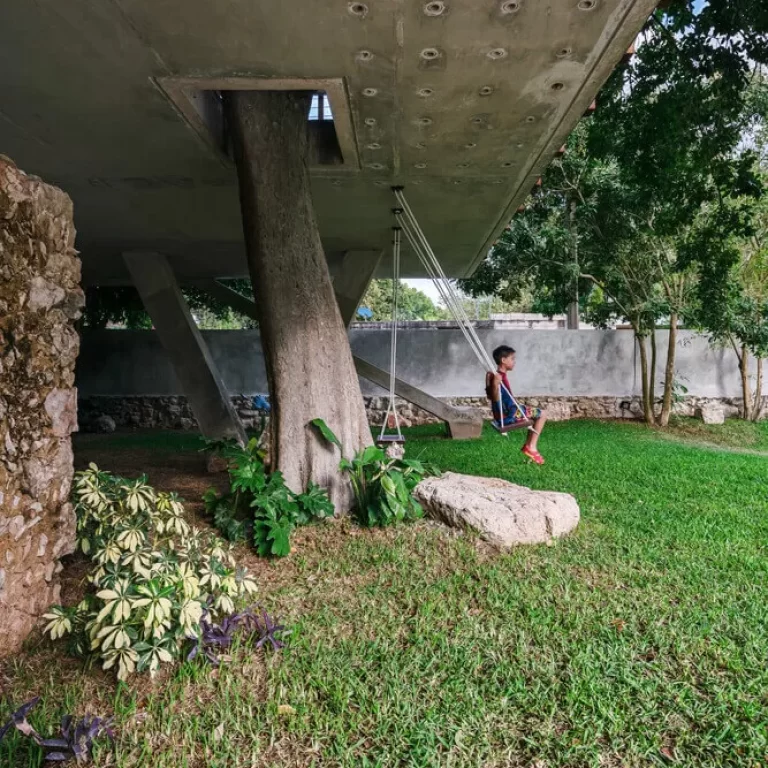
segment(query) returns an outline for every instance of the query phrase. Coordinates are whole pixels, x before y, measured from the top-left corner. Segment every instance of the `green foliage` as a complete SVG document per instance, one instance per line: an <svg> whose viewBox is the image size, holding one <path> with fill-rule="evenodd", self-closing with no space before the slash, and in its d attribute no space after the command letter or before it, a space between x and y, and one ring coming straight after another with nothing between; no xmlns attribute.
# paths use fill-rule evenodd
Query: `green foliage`
<svg viewBox="0 0 768 768"><path fill-rule="evenodd" d="M213 444L215 452L227 460L230 483L230 491L220 496L214 489L209 489L203 497L207 510L224 536L231 541L252 540L260 556L287 556L290 552L290 536L295 528L333 515L334 508L325 490L311 483L304 493L296 494L287 487L281 472L267 473L264 461L264 453L257 438L252 438L244 448L233 441L225 441Z"/></svg>
<svg viewBox="0 0 768 768"><path fill-rule="evenodd" d="M151 329L152 322L135 287L90 286L85 290L86 301L82 322L85 327L97 329L112 327L131 329ZM209 329L235 329L256 327L256 323L250 318L239 314L204 291L191 286L184 286L183 293L191 312L199 327ZM223 281L227 286L250 298L253 294L249 280L233 279Z"/></svg>
<svg viewBox="0 0 768 768"><path fill-rule="evenodd" d="M435 305L433 301L424 293L400 280L398 305L399 319L404 320L441 320L448 319L448 312L443 308ZM372 313L371 321L389 321L392 315L393 285L393 280L373 280L361 302L361 306L368 308Z"/></svg>
<svg viewBox="0 0 768 768"><path fill-rule="evenodd" d="M423 509L413 495L414 488L428 474L436 474L435 470L415 460L388 458L384 450L376 446L369 446L359 452L351 459L342 458L339 467L349 477L355 498L354 517L359 524L365 527L383 527L399 522L416 520L423 516ZM311 422L329 442L341 449L339 440L322 419L316 419Z"/></svg>
<svg viewBox="0 0 768 768"><path fill-rule="evenodd" d="M78 473L73 493L77 518L78 547L95 562L87 578L92 590L79 605L71 608L53 607L45 617L48 621L45 631L54 639L69 635L71 650L79 655L98 655L105 669L116 667L119 680L136 671L156 672L160 664L178 660L184 640L197 632L205 607L215 615L226 615L234 611L236 599L255 592L256 586L245 569L237 569L229 547L213 535L188 526L181 501L173 494L157 492L144 479L126 480L101 471L93 464L85 471Z"/></svg>

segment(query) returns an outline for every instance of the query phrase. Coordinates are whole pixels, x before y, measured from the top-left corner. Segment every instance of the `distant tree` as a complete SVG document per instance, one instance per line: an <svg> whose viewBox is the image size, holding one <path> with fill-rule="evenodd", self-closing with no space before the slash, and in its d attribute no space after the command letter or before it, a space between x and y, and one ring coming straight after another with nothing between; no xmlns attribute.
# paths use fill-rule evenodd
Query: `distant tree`
<svg viewBox="0 0 768 768"><path fill-rule="evenodd" d="M399 289L399 319L404 320L440 320L447 319L448 315L445 309L436 305L426 294L400 280ZM368 319L372 321L386 321L392 318L393 280L373 280L361 302L361 306L370 310L371 315ZM358 319L365 319L359 316Z"/></svg>

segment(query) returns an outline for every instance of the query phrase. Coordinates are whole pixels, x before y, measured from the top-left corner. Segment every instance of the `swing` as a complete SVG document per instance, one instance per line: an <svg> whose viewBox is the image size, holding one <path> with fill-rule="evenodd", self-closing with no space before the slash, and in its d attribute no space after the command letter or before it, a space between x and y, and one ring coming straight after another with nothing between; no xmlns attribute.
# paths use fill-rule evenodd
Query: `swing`
<svg viewBox="0 0 768 768"><path fill-rule="evenodd" d="M411 209L405 197L403 186L393 186L392 190L400 207L393 209L396 221L437 289L443 301L461 330L481 365L489 372L493 373L496 369L496 365L481 342L474 327L468 317L461 300L445 274ZM506 425L495 420L491 422L492 427L505 438L509 432L519 429L525 429L535 432L533 421L526 419ZM519 408L517 401L505 385L501 382L499 393L499 410L503 417L503 410L501 402L501 389L508 393L515 408ZM393 397L395 359L393 354L390 368L392 385L391 402ZM399 276L399 231L397 231L396 269ZM397 337L393 334L393 348Z"/></svg>
<svg viewBox="0 0 768 768"><path fill-rule="evenodd" d="M400 265L401 227L393 227L393 288L392 311L390 346L390 378L388 398L388 405L377 441L378 444L404 444L405 438L402 434L395 400L397 345ZM390 412L392 414L396 431L394 434L387 434Z"/></svg>

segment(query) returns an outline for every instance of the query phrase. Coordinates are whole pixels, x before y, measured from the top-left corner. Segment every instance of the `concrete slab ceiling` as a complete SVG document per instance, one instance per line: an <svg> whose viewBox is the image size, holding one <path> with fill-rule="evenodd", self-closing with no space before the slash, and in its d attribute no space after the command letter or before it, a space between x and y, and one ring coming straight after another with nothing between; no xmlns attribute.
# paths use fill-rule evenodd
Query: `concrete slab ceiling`
<svg viewBox="0 0 768 768"><path fill-rule="evenodd" d="M389 248L393 184L401 184L449 275L467 276L481 260L631 43L657 0L168 0L40 0L0 3L0 149L27 171L58 184L73 197L86 282L119 283L129 280L121 254L132 249L166 253L180 278L241 276L246 273L235 172L205 113L215 107L215 92L226 88L309 87L325 90L331 102L342 163L312 166L314 197L323 240L331 262L345 252ZM403 277L423 276L416 259L404 251ZM385 257L379 276L389 273Z"/></svg>

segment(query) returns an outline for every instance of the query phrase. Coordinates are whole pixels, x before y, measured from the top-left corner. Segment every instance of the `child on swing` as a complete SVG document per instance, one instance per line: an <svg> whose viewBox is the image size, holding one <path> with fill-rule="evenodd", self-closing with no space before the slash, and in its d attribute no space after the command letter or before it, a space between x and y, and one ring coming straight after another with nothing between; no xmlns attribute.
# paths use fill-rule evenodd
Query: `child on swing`
<svg viewBox="0 0 768 768"><path fill-rule="evenodd" d="M547 418L543 409L525 406L517 402L513 396L507 374L515 368L515 350L503 344L493 351L493 358L497 366L497 371L486 373L486 393L490 401L494 420L501 426L508 426L527 420L533 421L533 430L529 430L527 439L522 448L522 453L540 466L545 461L537 449L538 440Z"/></svg>

